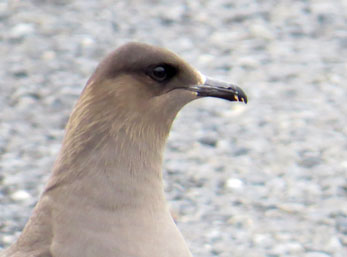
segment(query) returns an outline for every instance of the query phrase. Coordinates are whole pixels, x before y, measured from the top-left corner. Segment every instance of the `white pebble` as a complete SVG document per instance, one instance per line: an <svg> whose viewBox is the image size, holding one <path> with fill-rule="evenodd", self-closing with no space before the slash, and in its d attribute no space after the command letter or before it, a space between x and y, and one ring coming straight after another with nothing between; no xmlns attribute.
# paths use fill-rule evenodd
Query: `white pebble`
<svg viewBox="0 0 347 257"><path fill-rule="evenodd" d="M234 178L229 178L226 182L225 184L227 188L235 190L242 190L244 186L243 180L242 182L240 179Z"/></svg>
<svg viewBox="0 0 347 257"><path fill-rule="evenodd" d="M88 37L84 37L81 42L81 43L84 47L88 47L93 45L95 44L95 40L92 38Z"/></svg>
<svg viewBox="0 0 347 257"><path fill-rule="evenodd" d="M304 250L303 246L299 243L295 242L289 242L287 243L279 244L274 247L274 250L273 248L274 253L281 255L281 256L287 254L292 254L297 253L305 251Z"/></svg>
<svg viewBox="0 0 347 257"><path fill-rule="evenodd" d="M8 235L4 235L3 237L2 235L2 241L5 243L9 244L14 242L16 238L15 237L15 236Z"/></svg>
<svg viewBox="0 0 347 257"><path fill-rule="evenodd" d="M11 32L10 33L11 37L15 38L19 38L30 34L34 31L34 26L31 24L25 23L21 23L12 28Z"/></svg>
<svg viewBox="0 0 347 257"><path fill-rule="evenodd" d="M330 257L331 255L321 252L309 252L305 254L304 257Z"/></svg>
<svg viewBox="0 0 347 257"><path fill-rule="evenodd" d="M11 198L16 201L24 201L30 198L32 196L29 193L23 190L19 190L15 192L11 195Z"/></svg>

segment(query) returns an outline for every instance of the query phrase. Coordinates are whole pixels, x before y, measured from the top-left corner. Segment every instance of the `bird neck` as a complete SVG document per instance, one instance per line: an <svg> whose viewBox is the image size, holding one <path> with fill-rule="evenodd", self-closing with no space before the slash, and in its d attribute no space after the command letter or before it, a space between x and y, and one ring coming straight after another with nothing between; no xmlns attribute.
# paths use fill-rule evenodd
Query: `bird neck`
<svg viewBox="0 0 347 257"><path fill-rule="evenodd" d="M114 113L106 115L101 108L93 113L88 113L77 105L68 123L61 151L54 167L53 173L45 192L62 189L65 193L59 195L65 195L70 199L76 198L79 203L85 199L89 205L93 202L99 206L110 209L127 208L150 208L151 213L154 209L162 209L166 204L163 187L161 167L162 163L162 154L171 124L156 126L156 122L149 123L143 115Z"/></svg>

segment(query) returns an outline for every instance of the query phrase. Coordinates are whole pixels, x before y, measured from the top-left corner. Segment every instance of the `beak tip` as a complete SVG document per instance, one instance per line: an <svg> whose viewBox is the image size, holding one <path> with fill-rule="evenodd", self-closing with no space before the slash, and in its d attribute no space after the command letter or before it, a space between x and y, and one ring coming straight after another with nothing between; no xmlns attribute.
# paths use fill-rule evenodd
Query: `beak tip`
<svg viewBox="0 0 347 257"><path fill-rule="evenodd" d="M244 92L240 87L236 86L236 90L238 97L238 99L241 99L238 101L244 102L246 105L248 101L247 96Z"/></svg>
<svg viewBox="0 0 347 257"><path fill-rule="evenodd" d="M211 79L206 79L205 83L200 85L195 86L190 88L190 90L197 92L197 96L200 97L205 97L209 96L214 97L225 99L231 101L235 101L242 102L246 104L247 104L248 101L247 96L243 90L239 87L233 84L228 83Z"/></svg>

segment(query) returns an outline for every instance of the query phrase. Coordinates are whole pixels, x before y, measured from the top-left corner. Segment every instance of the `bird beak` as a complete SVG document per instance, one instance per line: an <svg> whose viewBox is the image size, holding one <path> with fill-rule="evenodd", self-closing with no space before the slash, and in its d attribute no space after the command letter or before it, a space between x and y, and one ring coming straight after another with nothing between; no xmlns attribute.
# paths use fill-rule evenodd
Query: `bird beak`
<svg viewBox="0 0 347 257"><path fill-rule="evenodd" d="M242 102L247 103L247 97L243 90L239 87L235 85L221 81L219 81L209 78L205 78L203 83L201 84L192 86L186 89L196 92L196 93L198 97L215 97L225 99L231 101L238 101Z"/></svg>

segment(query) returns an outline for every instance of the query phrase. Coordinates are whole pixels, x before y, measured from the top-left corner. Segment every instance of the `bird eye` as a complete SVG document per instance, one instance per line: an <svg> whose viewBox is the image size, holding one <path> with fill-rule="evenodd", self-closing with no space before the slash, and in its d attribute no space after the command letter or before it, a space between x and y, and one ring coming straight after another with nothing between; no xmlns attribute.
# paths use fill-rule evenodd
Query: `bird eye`
<svg viewBox="0 0 347 257"><path fill-rule="evenodd" d="M154 80L158 82L162 82L166 81L175 75L176 71L176 69L170 65L166 64L162 64L150 68L146 75L148 75Z"/></svg>
<svg viewBox="0 0 347 257"><path fill-rule="evenodd" d="M165 67L161 66L157 66L153 68L152 73L153 78L152 76L152 78L158 81L163 81L167 78L167 74L168 75L166 70Z"/></svg>

